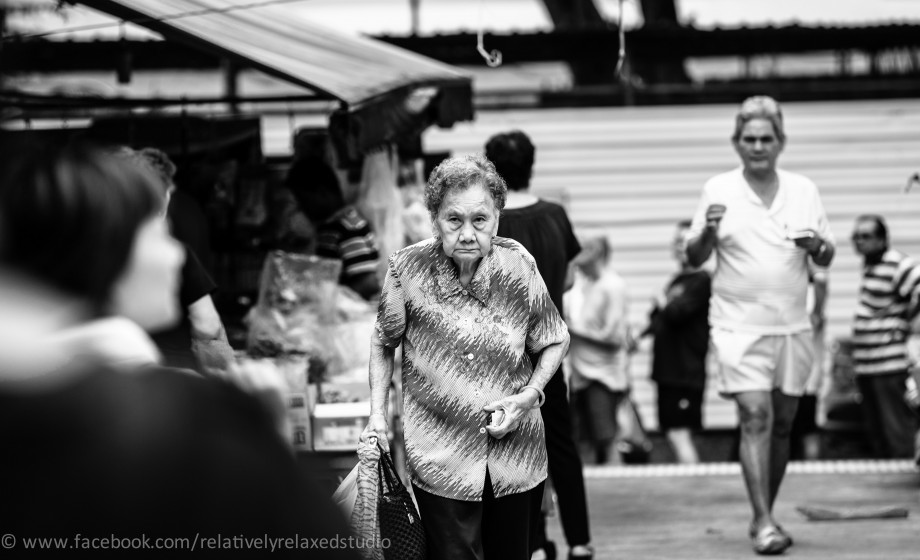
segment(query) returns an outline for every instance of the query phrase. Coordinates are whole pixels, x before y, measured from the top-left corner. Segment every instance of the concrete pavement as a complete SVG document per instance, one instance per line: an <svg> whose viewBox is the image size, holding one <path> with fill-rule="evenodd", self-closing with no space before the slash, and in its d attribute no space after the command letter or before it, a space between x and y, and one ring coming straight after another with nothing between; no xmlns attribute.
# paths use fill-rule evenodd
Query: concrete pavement
<svg viewBox="0 0 920 560"><path fill-rule="evenodd" d="M593 542L599 559L698 560L747 559L756 558L746 532L751 515L738 463L706 463L697 466L655 465L585 468ZM788 558L851 560L920 560L920 473L910 461L818 461L791 463L775 508L777 520L794 536L795 544L783 555ZM801 505L822 506L838 509L875 506L897 506L908 509L908 518L837 521L809 521L794 508ZM560 558L565 558L568 550L561 532L557 510L547 525L549 538L557 543Z"/></svg>

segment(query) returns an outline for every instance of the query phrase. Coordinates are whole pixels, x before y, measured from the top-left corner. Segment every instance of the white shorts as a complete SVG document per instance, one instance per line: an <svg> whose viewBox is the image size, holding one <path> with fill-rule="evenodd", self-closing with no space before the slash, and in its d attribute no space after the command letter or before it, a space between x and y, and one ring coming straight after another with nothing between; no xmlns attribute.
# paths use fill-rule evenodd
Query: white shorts
<svg viewBox="0 0 920 560"><path fill-rule="evenodd" d="M766 335L734 331L713 327L711 331L711 339L718 363L719 392L724 396L751 391L771 391L775 389L789 396L802 396L811 372L814 359L814 339L811 331L780 335Z"/></svg>

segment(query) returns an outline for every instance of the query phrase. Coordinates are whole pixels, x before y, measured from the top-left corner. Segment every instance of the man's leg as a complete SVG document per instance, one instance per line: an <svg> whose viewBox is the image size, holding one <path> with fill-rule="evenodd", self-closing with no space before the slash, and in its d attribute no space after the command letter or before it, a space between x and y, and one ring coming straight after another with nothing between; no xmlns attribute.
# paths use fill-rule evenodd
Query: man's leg
<svg viewBox="0 0 920 560"><path fill-rule="evenodd" d="M797 409L799 398L784 394L775 389L772 394L773 421L771 433L770 453L769 500L769 508L771 512L788 464L790 453L790 436Z"/></svg>
<svg viewBox="0 0 920 560"><path fill-rule="evenodd" d="M861 398L860 406L866 438L875 458L889 458L891 454L882 426L881 417L881 402L876 386L876 375L857 375L855 379Z"/></svg>
<svg viewBox="0 0 920 560"><path fill-rule="evenodd" d="M878 400L879 418L881 425L881 432L884 438L891 458L914 458L914 439L917 427L917 418L905 400L906 382L908 373L899 373L876 376L875 383L876 393Z"/></svg>
<svg viewBox="0 0 920 560"><path fill-rule="evenodd" d="M588 544L590 540L588 513L582 464L574 442L570 411L562 369L560 368L544 388L546 400L541 410L545 428L549 473L558 500L561 522L566 540L570 548ZM539 523L545 524L545 518L538 514Z"/></svg>
<svg viewBox="0 0 920 560"><path fill-rule="evenodd" d="M776 525L772 518L770 503L770 452L773 417L773 406L770 392L762 391L741 392L734 395L738 408L741 431L739 454L743 474L754 516L754 529L758 530L766 526Z"/></svg>
<svg viewBox="0 0 920 560"><path fill-rule="evenodd" d="M694 464L699 463L699 458L694 444L692 438L692 434L690 428L673 428L666 431L666 436L675 453L678 463L685 464Z"/></svg>

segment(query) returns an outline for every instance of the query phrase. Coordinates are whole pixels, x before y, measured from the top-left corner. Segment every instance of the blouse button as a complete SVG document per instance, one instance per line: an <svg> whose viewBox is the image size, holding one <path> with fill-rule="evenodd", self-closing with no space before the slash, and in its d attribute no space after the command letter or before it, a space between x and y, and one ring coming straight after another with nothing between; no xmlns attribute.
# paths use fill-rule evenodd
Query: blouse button
<svg viewBox="0 0 920 560"><path fill-rule="evenodd" d="M486 429L484 428L480 428L480 431L479 429L480 434L484 434L486 433Z"/></svg>
<svg viewBox="0 0 920 560"><path fill-rule="evenodd" d="M469 353L467 356L467 359L472 360L474 359L474 355L473 353Z"/></svg>
<svg viewBox="0 0 920 560"><path fill-rule="evenodd" d="M464 295L468 295L468 291L466 290L462 290L462 294Z"/></svg>

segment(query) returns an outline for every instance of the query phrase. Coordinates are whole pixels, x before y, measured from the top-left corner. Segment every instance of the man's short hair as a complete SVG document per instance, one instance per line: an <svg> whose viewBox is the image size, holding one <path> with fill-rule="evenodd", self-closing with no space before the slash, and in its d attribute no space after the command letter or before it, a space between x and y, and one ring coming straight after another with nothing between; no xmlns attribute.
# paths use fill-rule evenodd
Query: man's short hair
<svg viewBox="0 0 920 560"><path fill-rule="evenodd" d="M877 214L862 214L857 217L856 222L873 222L875 226L875 234L879 237L887 241L889 233L887 225L883 217Z"/></svg>
<svg viewBox="0 0 920 560"><path fill-rule="evenodd" d="M485 155L493 164L497 172L505 181L509 190L516 191L523 190L529 187L535 158L535 148L529 137L523 132L519 130L513 130L508 132L496 134L489 139L485 146Z"/></svg>
<svg viewBox="0 0 920 560"><path fill-rule="evenodd" d="M772 123L776 137L783 143L786 138L784 130L783 116L778 102L770 96L752 96L743 101L736 116L734 132L731 139L736 142L740 139L742 129L747 122L756 119L765 119Z"/></svg>
<svg viewBox="0 0 920 560"><path fill-rule="evenodd" d="M87 301L99 312L107 305L112 289L128 264L136 235L143 223L156 217L163 209L164 203L155 173L123 157L83 144L75 143L62 147L35 145L17 147L4 156L0 181L0 266L18 271L36 281Z"/></svg>

